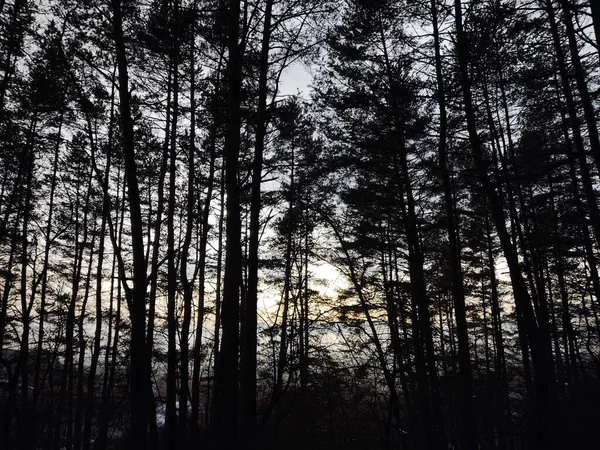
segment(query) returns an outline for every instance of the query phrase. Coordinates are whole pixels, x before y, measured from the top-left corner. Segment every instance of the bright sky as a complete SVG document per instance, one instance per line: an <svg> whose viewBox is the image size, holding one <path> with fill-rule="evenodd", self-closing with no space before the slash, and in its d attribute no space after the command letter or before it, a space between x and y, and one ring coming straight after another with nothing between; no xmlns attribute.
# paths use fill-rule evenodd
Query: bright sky
<svg viewBox="0 0 600 450"><path fill-rule="evenodd" d="M294 96L299 94L303 98L307 99L310 90L309 85L312 81L313 77L308 66L302 62L296 61L284 70L279 87L279 97L290 96Z"/></svg>

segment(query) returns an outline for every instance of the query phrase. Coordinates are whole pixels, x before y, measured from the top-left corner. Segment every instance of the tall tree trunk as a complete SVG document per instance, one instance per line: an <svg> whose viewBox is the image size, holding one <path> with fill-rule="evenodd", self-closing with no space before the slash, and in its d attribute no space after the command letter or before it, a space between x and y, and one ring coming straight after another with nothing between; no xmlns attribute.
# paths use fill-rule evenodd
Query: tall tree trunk
<svg viewBox="0 0 600 450"><path fill-rule="evenodd" d="M533 307L526 283L520 270L517 251L510 240L506 227L506 221L502 202L488 174L488 170L477 128L471 92L471 84L469 76L467 45L462 26L462 6L460 0L455 0L455 14L457 41L457 48L463 97L469 137L477 171L485 193L490 202L492 216L509 269L516 306L522 314L532 352L532 357L535 375L536 399L536 441L538 447L548 447L552 441L550 421L552 417L550 411L551 407L549 394L551 381L548 376L548 357L545 344L540 334Z"/></svg>
<svg viewBox="0 0 600 450"><path fill-rule="evenodd" d="M407 151L402 122L400 118L398 99L392 90L391 95L391 106L397 143L397 147L392 150L393 165L399 192L397 197L404 220L404 225L409 254L408 258L413 310L413 337L415 345L418 393L424 429L421 433L427 445L433 448L444 448L446 440L443 421L443 413L441 409L440 397L433 345L433 341L426 285L423 268L424 260L416 217L414 200L407 162ZM386 75L390 86L394 85L391 62L388 54L387 43L380 17L379 22L380 38L384 56Z"/></svg>
<svg viewBox="0 0 600 450"><path fill-rule="evenodd" d="M87 312L87 306L91 284L91 277L93 265L95 242L97 235L95 224L96 217L92 217L93 221L93 225L92 238L89 244L90 250L87 273L85 279L85 286L81 308L78 320L78 343L79 347L77 376L76 405L74 427L74 450L80 450L82 446L82 428L84 417L84 410L85 398L84 394L85 380L85 360L87 343L84 329L85 321L88 317ZM88 194L84 212L85 218L84 227L88 230L89 204L89 196ZM91 192L92 171L90 174L88 188L88 192Z"/></svg>
<svg viewBox="0 0 600 450"><path fill-rule="evenodd" d="M24 188L25 194L23 201L23 219L21 235L21 267L20 290L20 305L22 317L22 329L19 353L19 361L21 381L21 422L19 443L21 448L29 450L30 440L31 435L28 428L30 408L29 395L29 358L30 318L35 292L34 282L31 283L30 302L28 292L29 238L29 229L33 199L33 183L35 160L34 147L37 124L37 113L35 111L31 123L25 153L26 175Z"/></svg>
<svg viewBox="0 0 600 450"><path fill-rule="evenodd" d="M242 264L241 257L240 189L238 183L238 168L240 148L240 129L241 125L240 100L242 61L242 54L239 46L240 0L229 0L227 15L229 24L227 41L228 55L227 69L228 74L227 117L227 125L224 150L225 156L225 187L227 196L226 243L225 270L221 319L222 327L222 339L217 371L216 414L213 420L217 436L218 447L227 450L238 448L238 370L239 336L239 300Z"/></svg>
<svg viewBox="0 0 600 450"><path fill-rule="evenodd" d="M115 45L118 71L119 91L119 103L122 126L123 148L125 167L125 176L128 190L129 210L130 215L133 257L133 287L129 294L132 308L130 312L131 322L130 400L131 404L131 426L129 438L129 447L141 450L147 449L147 397L150 381L145 362L146 358L145 326L146 314L146 291L147 283L146 276L147 264L144 253L143 227L141 209L141 202L138 182L133 123L131 113L127 56L123 31L122 0L113 0L112 7L113 37Z"/></svg>
<svg viewBox="0 0 600 450"><path fill-rule="evenodd" d="M301 326L300 332L302 336L300 350L300 381L301 391L304 395L307 391L309 376L309 350L310 346L309 323L310 300L309 285L309 260L310 256L309 237L310 210L305 205L304 209L304 284L303 295L301 301ZM310 204L311 201L309 188L307 189L306 198L306 205Z"/></svg>
<svg viewBox="0 0 600 450"><path fill-rule="evenodd" d="M457 221L447 160L447 120L445 91L439 38L437 0L432 0L431 4L437 85L437 99L440 110L440 133L438 149L440 173L444 194L444 204L446 216L446 230L448 235L449 247L450 271L457 329L461 398L459 404L459 413L461 429L461 448L473 450L478 449L478 443L475 419L476 414L473 400L473 388L465 300L461 262L461 253L457 233Z"/></svg>
<svg viewBox="0 0 600 450"><path fill-rule="evenodd" d="M273 400L278 401L282 393L284 373L287 363L289 333L288 329L290 300L292 285L292 277L294 233L295 227L294 221L295 183L295 154L292 141L290 169L290 190L289 194L287 230L285 256L284 286L283 289L283 307L281 323L281 332L279 352L277 366L277 371L276 382L273 394Z"/></svg>
<svg viewBox="0 0 600 450"><path fill-rule="evenodd" d="M192 313L193 291L194 280L188 277L188 259L194 225L195 197L195 181L196 119L195 110L196 106L195 93L196 88L195 77L195 25L197 9L197 0L194 0L192 12L192 21L190 33L190 88L190 127L188 161L188 184L185 233L181 253L181 261L180 276L183 289L183 318L181 330L181 343L180 347L181 355L181 383L179 429L179 446L185 448L187 441L187 420L188 404L190 396L189 387L189 333ZM199 311L199 319L203 313ZM202 327L196 329L197 334ZM193 422L191 426L198 426Z"/></svg>
<svg viewBox="0 0 600 450"><path fill-rule="evenodd" d="M5 333L7 322L7 314L11 290L14 284L15 276L12 271L15 264L15 255L17 251L17 240L19 236L17 229L18 228L21 216L21 211L18 211L14 220L15 226L11 233L9 257L6 266L6 271L0 308L0 358L2 358L2 352L4 348L5 337L6 337Z"/></svg>
<svg viewBox="0 0 600 450"><path fill-rule="evenodd" d="M169 59L168 72L165 127L161 161L157 191L158 201L154 223L154 239L152 250L150 267L151 277L150 281L146 346L146 363L147 377L151 380L153 371L152 364L152 355L154 347L154 335L156 304L158 285L158 277L160 249L163 244L161 236L165 199L164 191L168 167L171 126L171 109L173 85L172 80L173 70L172 63ZM153 450L158 450L158 433L156 421L156 410L153 385L149 382L148 391L148 416L151 438L149 447Z"/></svg>
<svg viewBox="0 0 600 450"><path fill-rule="evenodd" d="M12 424L15 417L17 389L18 367L12 372L9 365L2 357L3 353L0 353L0 360L6 366L7 377L9 381L8 393L2 417L2 434L0 438L0 444L9 449L15 448L12 433ZM7 272L2 295L2 303L0 313L0 352L4 347L4 342L8 304L15 276L12 271L16 263L15 258L17 251L19 234L17 229L21 219L20 215L21 211L18 211L15 220L15 226L11 235L9 257L7 265Z"/></svg>
<svg viewBox="0 0 600 450"><path fill-rule="evenodd" d="M86 412L83 435L83 450L89 450L91 447L91 442L92 420L95 415L95 400L96 396L95 387L97 371L101 350L101 344L103 336L102 322L103 318L103 294L102 289L103 279L103 272L105 253L105 244L107 228L107 222L111 209L110 195L104 191L102 201L101 222L99 236L98 260L96 272L95 301L95 325L93 346L89 371L88 375L87 392ZM114 84L111 91L111 102L108 137L108 146L106 158L106 163L104 175L104 184L108 185L109 181L111 166L113 144L114 126L114 111L115 89ZM107 340L107 345L106 354L108 357L108 347L110 344L110 334L112 330L109 330L109 336ZM113 294L111 288L111 299Z"/></svg>
<svg viewBox="0 0 600 450"><path fill-rule="evenodd" d="M486 214L485 221L485 225L487 241L486 255L490 274L490 299L492 314L493 338L496 351L494 360L495 378L498 382L497 389L495 393L498 403L498 413L500 420L498 426L498 434L499 446L501 450L506 449L509 420L510 415L508 397L508 383L506 369L506 360L504 348L504 341L502 331L502 321L500 301L496 273L493 243L488 215ZM528 363L528 359L524 359L524 361Z"/></svg>
<svg viewBox="0 0 600 450"><path fill-rule="evenodd" d="M116 312L114 309L114 301L115 275L117 259L116 252L113 252L113 258L111 272L111 279L109 299L109 318L104 380L98 430L98 436L94 444L94 450L104 450L107 446L110 419L112 412L113 391L120 338L121 304L121 283L117 281ZM116 195L115 199L116 213L115 223L122 231L124 220L125 201L124 194L125 188L123 185L123 199L120 198L121 180L121 167L119 166L116 179ZM120 248L122 233L119 233L118 245ZM114 338L112 335L112 322L114 322Z"/></svg>
<svg viewBox="0 0 600 450"><path fill-rule="evenodd" d="M175 220L177 145L177 128L179 108L179 49L176 32L178 13L178 2L175 2L173 14L171 31L175 36L175 41L172 45L170 57L173 67L173 98L169 161L169 194L167 208L167 330L168 337L167 366L166 422L167 438L167 447L175 449L178 445L177 422L177 372L178 360L177 331L178 327L177 312L177 274L175 248ZM185 407L179 399L179 413Z"/></svg>
<svg viewBox="0 0 600 450"><path fill-rule="evenodd" d="M54 433L53 449L57 450L62 447L71 450L72 441L73 364L74 350L75 345L74 338L74 332L76 320L76 311L80 285L84 250L87 239L86 218L80 218L81 196L81 180L76 180L75 190L76 194L73 214L75 218L74 231L74 249L73 264L71 276L71 294L67 307L65 346L65 353L61 378L59 396L59 404ZM64 441L61 446L61 438L64 419L63 415L66 402L67 407L66 429ZM82 219L84 223L82 232Z"/></svg>
<svg viewBox="0 0 600 450"><path fill-rule="evenodd" d="M221 49L217 70L216 91L214 97L214 106L209 141L209 148L210 158L206 194L202 208L201 231L199 247L198 276L198 308L196 330L193 354L192 397L191 424L192 428L190 438L192 447L196 447L199 437L198 422L199 418L201 353L203 326L204 322L206 289L207 247L208 243L210 210L215 182L217 133L219 126L218 114L219 110L219 97L224 46ZM219 324L215 319L215 345L214 354L218 354L218 342ZM219 302L220 290L220 260L218 261L217 302ZM222 212L218 223L220 223L219 248L221 248L222 226ZM217 306L215 313L218 318L220 314Z"/></svg>
<svg viewBox="0 0 600 450"><path fill-rule="evenodd" d="M570 390L574 389L574 384L577 384L577 365L575 347L575 336L571 320L572 315L570 308L566 282L565 277L565 266L562 245L562 241L559 232L558 216L555 203L555 193L552 179L549 180L550 190L550 197L553 225L554 255L557 261L556 268L559 288L562 313L562 336L565 355L566 375Z"/></svg>
<svg viewBox="0 0 600 450"><path fill-rule="evenodd" d="M221 283L222 279L224 225L225 217L225 165L223 164L221 172L220 197L217 256L216 275L215 306L214 335L213 351L214 365L214 375L215 383L213 387L214 397L211 406L211 421L217 417L218 408L217 395L217 388L216 381L219 377L218 371L220 367L219 361L219 356L221 329L222 295ZM207 390L210 394L210 389Z"/></svg>
<svg viewBox="0 0 600 450"><path fill-rule="evenodd" d="M269 54L271 30L271 19L273 0L266 0L259 68L258 105L252 177L250 216L250 234L248 264L248 287L245 308L244 338L242 348L242 373L241 377L242 397L242 435L249 449L254 446L257 407L256 402L257 338L257 319L259 247L261 199L261 191L263 156L267 124L267 98L268 90L267 81L269 65Z"/></svg>
<svg viewBox="0 0 600 450"><path fill-rule="evenodd" d="M45 231L45 239L43 263L41 276L39 314L36 359L35 363L33 387L32 416L32 428L35 429L36 417L36 407L41 388L40 385L41 376L42 354L44 350L46 307L46 301L48 285L48 273L49 269L50 253L54 240L51 236L53 227L56 188L58 180L58 166L62 136L62 128L64 115L61 111L57 133L57 137L53 155L52 172L50 186L48 210L48 214ZM35 434L32 438L32 446L35 446Z"/></svg>

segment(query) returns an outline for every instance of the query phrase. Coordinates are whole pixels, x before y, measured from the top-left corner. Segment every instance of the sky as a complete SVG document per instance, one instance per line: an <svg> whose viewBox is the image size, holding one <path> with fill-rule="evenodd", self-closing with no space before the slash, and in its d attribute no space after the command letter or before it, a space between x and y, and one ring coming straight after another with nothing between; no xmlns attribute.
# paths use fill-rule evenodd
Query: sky
<svg viewBox="0 0 600 450"><path fill-rule="evenodd" d="M303 98L308 99L310 90L309 86L312 81L313 77L311 73L311 69L305 64L297 60L284 70L279 87L279 96L282 97L298 95L298 94Z"/></svg>

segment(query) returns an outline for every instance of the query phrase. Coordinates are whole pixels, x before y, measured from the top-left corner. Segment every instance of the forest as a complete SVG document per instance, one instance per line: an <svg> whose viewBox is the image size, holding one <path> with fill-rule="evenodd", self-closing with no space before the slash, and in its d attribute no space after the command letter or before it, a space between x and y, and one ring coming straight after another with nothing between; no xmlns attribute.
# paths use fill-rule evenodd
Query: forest
<svg viewBox="0 0 600 450"><path fill-rule="evenodd" d="M0 0L0 450L91 450L126 449L323 450L459 450L597 449L600 413L600 3L595 0Z"/></svg>

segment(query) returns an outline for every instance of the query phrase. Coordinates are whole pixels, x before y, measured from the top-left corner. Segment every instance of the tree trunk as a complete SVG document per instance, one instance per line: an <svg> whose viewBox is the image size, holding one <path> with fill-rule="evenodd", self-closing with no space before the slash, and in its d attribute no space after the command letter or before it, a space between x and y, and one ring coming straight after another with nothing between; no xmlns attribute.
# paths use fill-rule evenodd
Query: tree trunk
<svg viewBox="0 0 600 450"><path fill-rule="evenodd" d="M600 5L594 0L589 0L589 6L591 11L593 24L596 43L596 49L600 58Z"/></svg>
<svg viewBox="0 0 600 450"><path fill-rule="evenodd" d="M266 0L259 68L258 105L252 177L250 216L250 234L248 264L248 287L245 306L245 317L244 329L245 333L242 346L242 373L241 377L242 399L242 435L249 449L254 447L257 406L256 405L257 333L258 270L259 260L258 254L259 250L262 172L264 147L267 124L267 98L268 90L267 81L269 65L269 53L271 30L271 16L273 4L273 0Z"/></svg>
<svg viewBox="0 0 600 450"><path fill-rule="evenodd" d="M179 109L179 49L176 30L178 13L178 2L175 2L171 27L171 31L175 36L175 42L171 50L170 58L173 68L173 94L172 117L170 139L169 168L169 192L167 208L167 330L168 337L167 366L166 420L167 446L174 449L178 446L177 419L178 410L177 405L177 377L178 355L181 350L177 345L177 337L178 323L176 310L177 306L177 274L175 248L175 219L177 144L177 128ZM186 405L182 404L180 396L179 407L179 414Z"/></svg>
<svg viewBox="0 0 600 450"><path fill-rule="evenodd" d="M551 382L548 376L548 357L545 344L540 334L531 299L524 279L519 267L518 254L509 237L506 227L506 221L502 202L487 172L487 165L478 133L471 93L466 42L462 27L462 6L460 0L455 0L455 13L458 57L466 118L469 138L477 171L485 193L490 202L492 216L509 269L516 306L522 313L527 335L531 348L535 375L534 379L536 390L536 439L538 447L548 447L552 441L550 421L552 416L550 412L551 407L549 394Z"/></svg>
<svg viewBox="0 0 600 450"><path fill-rule="evenodd" d="M103 294L102 289L107 221L109 215L111 211L111 203L109 193L104 191L102 201L102 212L99 238L98 259L96 274L95 299L95 326L93 346L89 371L88 376L87 393L86 412L83 435L83 450L89 450L91 447L91 442L92 420L95 415L95 400L96 396L95 387L97 370L101 351L101 344L103 336L102 322L103 318ZM114 109L115 91L114 84L111 93L111 106L110 111L108 147L106 158L106 165L104 175L104 184L108 186L111 167L114 129ZM107 348L106 353L108 357L108 345L110 345L110 336L107 342ZM112 288L110 294L112 298Z"/></svg>
<svg viewBox="0 0 600 450"><path fill-rule="evenodd" d="M216 384L216 415L213 419L215 428L218 448L230 450L238 447L238 370L239 336L239 299L242 264L241 259L241 238L240 193L238 182L238 168L240 148L240 129L241 125L240 102L242 55L238 44L240 17L240 0L230 0L228 7L228 68L227 125L224 150L225 156L225 187L227 196L226 205L227 212L226 223L226 249L222 312L221 316L222 330L222 338Z"/></svg>
<svg viewBox="0 0 600 450"><path fill-rule="evenodd" d="M587 160L585 147L579 123L576 106L570 83L564 55L553 8L551 3L546 0L546 9L549 19L554 49L556 54L556 62L558 66L561 86L566 102L566 107L570 126L573 136L574 145L578 160L585 196L588 204L588 208L591 219L591 223L596 241L596 247L600 246L600 213Z"/></svg>
<svg viewBox="0 0 600 450"><path fill-rule="evenodd" d="M486 213L485 224L487 239L487 261L489 266L490 276L490 299L492 314L493 337L496 351L494 360L495 378L498 383L496 392L496 396L498 403L498 414L500 418L498 426L498 434L499 446L501 450L507 449L507 438L510 413L509 406L507 373L506 372L506 360L504 348L504 341L502 333L502 319L496 272L492 236L488 217Z"/></svg>
<svg viewBox="0 0 600 450"><path fill-rule="evenodd" d="M202 208L201 231L199 247L198 276L198 312L193 354L192 397L191 424L192 429L190 434L191 446L196 447L199 437L198 423L199 417L201 352L203 328L205 311L207 251L209 232L210 207L212 200L215 180L217 135L219 124L218 118L219 106L219 96L223 55L224 48L222 47L217 70L216 91L214 97L214 107L212 117L213 121L211 127L209 139L209 149L210 157L206 196ZM218 342L219 323L215 319L215 342ZM217 297L220 296L220 275L218 275ZM218 353L218 344L215 345L214 355ZM220 315L220 311L215 311L216 316ZM220 249L221 236L220 232L219 243ZM222 216L219 221L222 226Z"/></svg>
<svg viewBox="0 0 600 450"><path fill-rule="evenodd" d="M28 303L28 291L27 284L28 280L29 248L29 226L31 218L33 195L33 181L35 160L34 147L37 124L37 113L34 112L29 131L28 141L26 145L25 155L26 175L24 188L25 194L23 201L23 218L21 240L21 255L20 303L22 318L22 329L19 353L19 359L21 382L21 409L19 439L20 447L25 450L29 450L31 433L29 431L28 424L30 419L29 385L29 347L31 311L35 294L35 287L32 281L31 286L30 299Z"/></svg>
<svg viewBox="0 0 600 450"><path fill-rule="evenodd" d="M457 329L460 378L461 399L459 403L459 413L461 429L461 448L465 449L476 450L478 446L477 432L475 421L476 413L472 399L473 395L471 365L464 291L461 263L461 253L457 233L457 221L447 160L447 118L445 92L439 39L438 22L437 0L431 0L431 7L433 22L433 30L437 87L437 99L440 110L440 135L438 149L440 173L444 194L444 202L446 217L446 229L448 236L450 255L450 271Z"/></svg>
<svg viewBox="0 0 600 450"><path fill-rule="evenodd" d="M146 276L147 264L144 253L143 228L141 210L141 202L138 183L133 124L131 113L127 56L124 38L121 0L113 0L112 7L113 37L116 51L119 87L119 104L121 116L125 167L125 175L128 191L129 209L131 224L132 245L133 253L133 287L130 294L132 308L130 312L131 322L131 363L130 378L131 426L129 438L129 447L143 450L147 449L147 394L150 381L146 368L146 344L145 340L146 292L147 283Z"/></svg>
<svg viewBox="0 0 600 450"><path fill-rule="evenodd" d="M44 348L46 305L50 253L54 239L51 238L54 216L56 187L58 180L58 166L60 151L60 147L62 140L62 129L64 114L61 112L53 158L49 197L48 212L47 223L46 221L44 254L41 278L40 293L40 305L38 329L38 339L34 374L32 412L32 428L35 429L36 417L36 407L41 388L40 386L42 355ZM35 446L35 435L32 438L32 445ZM0 328L0 335L2 331Z"/></svg>
<svg viewBox="0 0 600 450"><path fill-rule="evenodd" d="M596 169L600 172L600 139L598 134L598 130L596 114L587 84L585 70L582 65L578 50L578 46L572 17L571 6L568 0L560 0L561 7L563 12L571 59L574 71L574 75L580 98L588 131L588 136L591 153L596 165ZM547 8L553 8L553 6L547 2ZM595 18L592 16L595 25ZM552 16L551 20L555 21ZM593 6L597 9L599 7Z"/></svg>
<svg viewBox="0 0 600 450"><path fill-rule="evenodd" d="M84 328L87 317L87 306L91 284L91 277L93 262L95 241L97 234L95 223L96 217L93 217L93 225L92 238L89 244L90 250L87 273L85 279L85 286L81 308L78 320L78 342L79 348L77 378L76 401L76 405L74 427L74 450L80 450L82 446L82 430L85 399L84 395L85 377L85 362L86 344ZM89 206L89 194L88 194L84 211L84 228L88 230ZM90 170L88 189L88 193L91 192L92 173Z"/></svg>
<svg viewBox="0 0 600 450"><path fill-rule="evenodd" d="M181 330L180 346L181 356L181 382L179 428L179 443L180 447L186 448L188 430L187 423L188 401L190 397L189 386L189 333L192 313L193 291L194 280L189 278L187 273L189 252L194 225L195 197L195 183L196 119L195 110L196 106L195 95L196 86L195 79L195 62L194 58L195 42L195 24L197 9L197 0L194 0L192 14L192 23L190 33L190 115L190 128L188 162L187 219L184 238L181 253L181 261L180 276L183 289L183 308L184 312ZM199 320L200 326L195 332L201 332L201 320ZM203 313L199 310L199 319ZM192 423L192 427L198 424Z"/></svg>

